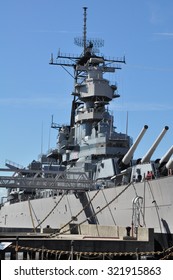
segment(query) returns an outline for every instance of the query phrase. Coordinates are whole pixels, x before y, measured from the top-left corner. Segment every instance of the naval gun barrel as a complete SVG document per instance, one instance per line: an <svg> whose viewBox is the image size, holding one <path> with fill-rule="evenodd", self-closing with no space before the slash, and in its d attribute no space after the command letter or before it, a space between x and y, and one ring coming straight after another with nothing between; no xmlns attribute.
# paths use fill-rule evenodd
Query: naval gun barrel
<svg viewBox="0 0 173 280"><path fill-rule="evenodd" d="M151 157L153 154L155 150L159 144L162 139L169 128L168 126L165 126L161 133L160 134L151 147L142 159L141 158L141 163L145 163L150 161Z"/></svg>
<svg viewBox="0 0 173 280"><path fill-rule="evenodd" d="M170 158L168 162L166 163L166 167L169 171L169 169L173 169L173 158Z"/></svg>
<svg viewBox="0 0 173 280"><path fill-rule="evenodd" d="M170 148L160 160L159 163L160 164L168 162L170 158L173 153L173 146L170 147Z"/></svg>
<svg viewBox="0 0 173 280"><path fill-rule="evenodd" d="M134 152L136 149L140 141L148 128L148 127L146 124L143 128L135 141L128 151L124 156L122 160L122 163L126 165L128 165L129 164L131 159L132 159Z"/></svg>

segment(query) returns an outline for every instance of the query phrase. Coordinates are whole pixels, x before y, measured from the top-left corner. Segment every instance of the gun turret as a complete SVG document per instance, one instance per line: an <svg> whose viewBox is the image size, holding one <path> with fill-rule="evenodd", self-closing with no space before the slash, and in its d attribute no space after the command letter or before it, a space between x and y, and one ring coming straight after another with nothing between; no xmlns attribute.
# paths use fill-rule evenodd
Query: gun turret
<svg viewBox="0 0 173 280"><path fill-rule="evenodd" d="M148 127L146 124L141 131L137 138L133 144L125 155L122 160L122 162L124 165L128 165L130 162L137 147L140 141L148 128Z"/></svg>
<svg viewBox="0 0 173 280"><path fill-rule="evenodd" d="M170 147L170 148L160 160L159 163L160 165L168 162L170 158L173 153L173 146Z"/></svg>
<svg viewBox="0 0 173 280"><path fill-rule="evenodd" d="M159 144L162 139L169 128L168 126L165 126L161 133L160 134L151 147L146 154L141 160L141 163L145 163L150 161L151 157L153 154L155 150Z"/></svg>

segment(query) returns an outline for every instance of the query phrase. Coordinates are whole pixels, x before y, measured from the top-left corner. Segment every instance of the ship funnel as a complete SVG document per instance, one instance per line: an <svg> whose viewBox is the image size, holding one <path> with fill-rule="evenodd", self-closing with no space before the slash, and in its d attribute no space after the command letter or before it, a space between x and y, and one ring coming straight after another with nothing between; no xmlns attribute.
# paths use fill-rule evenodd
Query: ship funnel
<svg viewBox="0 0 173 280"><path fill-rule="evenodd" d="M148 128L148 127L146 124L141 131L137 138L133 144L123 158L122 161L123 164L127 165L129 164L131 159L132 159L134 153L140 141Z"/></svg>
<svg viewBox="0 0 173 280"><path fill-rule="evenodd" d="M160 134L151 147L143 158L142 157L141 163L149 162L151 158L151 157L153 154L155 150L159 144L162 139L169 128L168 126L165 126L161 133Z"/></svg>
<svg viewBox="0 0 173 280"><path fill-rule="evenodd" d="M173 146L170 147L170 148L160 160L159 163L160 164L167 162L168 162L170 158L173 153Z"/></svg>

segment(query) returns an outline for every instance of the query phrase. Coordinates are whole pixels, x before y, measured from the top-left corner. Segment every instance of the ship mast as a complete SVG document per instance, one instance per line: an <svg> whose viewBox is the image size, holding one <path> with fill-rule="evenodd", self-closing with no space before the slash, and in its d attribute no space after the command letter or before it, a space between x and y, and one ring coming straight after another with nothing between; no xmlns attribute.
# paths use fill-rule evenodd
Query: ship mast
<svg viewBox="0 0 173 280"><path fill-rule="evenodd" d="M87 18L87 7L82 8L84 9L84 22L83 37L84 50L84 54L85 54L86 48L86 42L87 34L86 36L87 32L86 22Z"/></svg>
<svg viewBox="0 0 173 280"><path fill-rule="evenodd" d="M75 45L80 46L78 47L83 47L83 54L81 55L85 56L88 50L88 48L92 48L92 52L95 53L99 53L99 48L103 47L104 45L104 40L99 38L87 38L87 7L83 7L84 11L83 16L83 36L81 37L75 37L74 40Z"/></svg>
<svg viewBox="0 0 173 280"><path fill-rule="evenodd" d="M81 101L79 95L80 95L77 91L76 85L80 85L83 84L87 77L90 70L89 69L91 65L100 64L99 68L100 73L113 72L117 69L121 69L118 63L125 63L125 58L109 59L99 55L99 48L104 47L104 40L97 38L87 38L87 7L83 7L83 33L81 37L75 37L74 40L75 45L83 48L82 54L78 56L70 55L63 54L59 51L56 59L53 58L53 54L51 54L50 64L52 65L61 66L69 75L73 77L74 81L74 89L72 94L74 97L72 103L71 112L70 131L73 126L74 128L75 118L75 111L79 105L80 107ZM72 67L74 71L73 75L66 67ZM115 93L114 97L119 97L119 95ZM96 62L94 61L95 59L99 61Z"/></svg>
<svg viewBox="0 0 173 280"><path fill-rule="evenodd" d="M83 16L83 36L81 37L75 37L74 40L74 44L80 47L83 47L83 52L82 54L78 56L62 54L59 50L56 59L54 59L53 54L51 54L51 58L49 64L53 65L60 66L64 69L75 79L75 83L77 83L78 79L82 79L86 77L86 69L78 68L78 70L76 66L79 65L84 66L90 57L92 56L96 57L96 52L97 54L101 51L98 49L104 46L104 40L99 38L87 38L87 7L83 7L84 11ZM104 58L101 56L103 58L104 62L110 64L121 63L125 63L125 57L114 59L115 58L110 59ZM74 71L74 75L71 74L67 69L67 67L73 67ZM122 68L118 65L114 65L113 68L116 69L120 69ZM108 66L104 68L104 72L109 72L107 68L112 68Z"/></svg>

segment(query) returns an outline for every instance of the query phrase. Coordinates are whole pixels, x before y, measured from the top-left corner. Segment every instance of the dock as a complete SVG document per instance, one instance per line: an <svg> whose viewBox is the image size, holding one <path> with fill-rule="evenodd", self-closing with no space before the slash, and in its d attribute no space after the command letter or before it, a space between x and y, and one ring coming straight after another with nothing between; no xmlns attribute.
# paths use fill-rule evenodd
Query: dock
<svg viewBox="0 0 173 280"><path fill-rule="evenodd" d="M85 225L87 224L80 225L74 224L70 224L69 232L67 228L63 228L63 232L55 232L50 228L43 229L43 232L37 233L0 233L0 244L2 244L0 252L0 258L6 260L57 260L61 259L65 260L70 259L70 260L97 259L154 259L161 256L163 252L154 252L154 230L146 228L138 228L135 236L132 236L132 231L130 227L125 228L118 226L103 226L91 224Z"/></svg>

